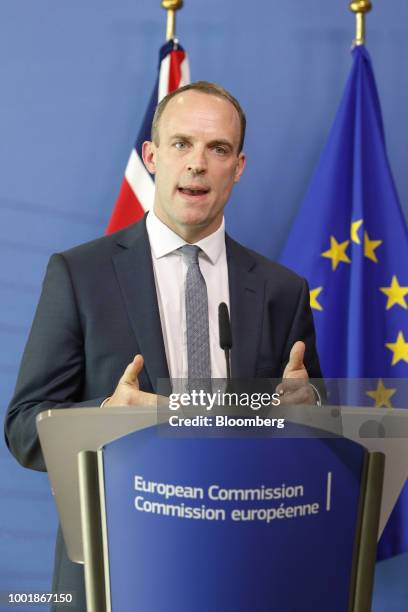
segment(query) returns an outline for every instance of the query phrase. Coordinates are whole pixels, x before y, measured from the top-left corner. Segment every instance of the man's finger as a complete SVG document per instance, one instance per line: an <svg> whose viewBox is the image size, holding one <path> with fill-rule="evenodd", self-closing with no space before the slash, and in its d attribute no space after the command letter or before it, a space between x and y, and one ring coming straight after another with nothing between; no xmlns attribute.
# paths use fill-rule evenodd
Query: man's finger
<svg viewBox="0 0 408 612"><path fill-rule="evenodd" d="M139 389L138 377L143 367L144 361L142 355L138 354L134 358L133 360L127 367L119 382L125 384L136 385Z"/></svg>
<svg viewBox="0 0 408 612"><path fill-rule="evenodd" d="M276 388L276 392L282 395L294 392L305 387L309 386L308 380L301 378L286 378L279 383Z"/></svg>
<svg viewBox="0 0 408 612"><path fill-rule="evenodd" d="M301 341L297 341L293 346L290 353L288 366L290 366L291 370L297 370L303 368L303 362L305 350L305 344Z"/></svg>
<svg viewBox="0 0 408 612"><path fill-rule="evenodd" d="M316 405L316 398L314 394L313 390L310 386L306 386L306 385L301 388L297 389L296 391L285 393L280 397L280 405Z"/></svg>
<svg viewBox="0 0 408 612"><path fill-rule="evenodd" d="M303 370L304 366L303 362L305 350L305 344L301 341L297 341L293 346L290 352L289 361L285 369L284 373L284 377L289 377L291 372L294 372L298 370Z"/></svg>

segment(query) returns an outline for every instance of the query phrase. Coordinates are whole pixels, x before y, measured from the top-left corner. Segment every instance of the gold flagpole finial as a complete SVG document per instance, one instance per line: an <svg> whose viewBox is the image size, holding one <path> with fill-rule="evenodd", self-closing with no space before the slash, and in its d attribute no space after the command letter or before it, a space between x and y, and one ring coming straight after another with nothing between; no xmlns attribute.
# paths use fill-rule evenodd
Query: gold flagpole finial
<svg viewBox="0 0 408 612"><path fill-rule="evenodd" d="M349 6L350 10L355 13L356 17L356 36L353 42L353 46L356 46L365 44L365 13L369 12L372 8L372 3L368 0L356 0L351 2Z"/></svg>
<svg viewBox="0 0 408 612"><path fill-rule="evenodd" d="M162 0L161 5L167 12L167 17L166 40L168 41L175 38L175 31L176 11L182 8L183 4L183 0Z"/></svg>

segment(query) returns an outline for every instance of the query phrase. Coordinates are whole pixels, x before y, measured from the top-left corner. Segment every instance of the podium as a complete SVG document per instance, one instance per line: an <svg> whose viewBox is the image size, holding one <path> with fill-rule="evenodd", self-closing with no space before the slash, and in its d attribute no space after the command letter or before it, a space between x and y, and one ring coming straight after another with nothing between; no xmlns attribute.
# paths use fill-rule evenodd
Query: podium
<svg viewBox="0 0 408 612"><path fill-rule="evenodd" d="M195 430L194 435L174 435L165 424L157 425L157 410L139 408L51 410L38 416L38 430L69 557L79 563L84 563L88 612L124 612L138 610L145 612L198 612L211 610L264 612L276 609L281 612L302 610L366 612L370 611L377 536L386 521L399 492L396 485L385 487L387 496L380 515L384 457L388 450L378 438L360 438L361 428L353 426L360 418L367 422L369 409L298 407L286 407L281 409L289 426L284 432L262 428L251 432ZM382 409L376 409L375 418L382 418Z"/></svg>

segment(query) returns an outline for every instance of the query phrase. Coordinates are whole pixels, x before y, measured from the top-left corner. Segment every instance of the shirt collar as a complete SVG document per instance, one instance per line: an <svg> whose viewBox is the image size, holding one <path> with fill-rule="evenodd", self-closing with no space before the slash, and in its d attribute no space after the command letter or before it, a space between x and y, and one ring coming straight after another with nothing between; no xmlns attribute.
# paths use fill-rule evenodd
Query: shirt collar
<svg viewBox="0 0 408 612"><path fill-rule="evenodd" d="M157 259L165 256L175 251L187 243L159 219L152 209L147 215L146 226L153 256ZM223 218L220 227L214 232L196 243L195 244L200 247L212 264L216 263L224 250L225 252L225 223Z"/></svg>

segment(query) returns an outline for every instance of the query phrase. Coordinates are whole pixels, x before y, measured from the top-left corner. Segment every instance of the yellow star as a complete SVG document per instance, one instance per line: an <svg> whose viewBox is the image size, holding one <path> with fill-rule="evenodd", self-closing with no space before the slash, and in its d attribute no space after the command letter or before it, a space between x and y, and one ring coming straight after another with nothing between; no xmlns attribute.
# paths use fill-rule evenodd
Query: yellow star
<svg viewBox="0 0 408 612"><path fill-rule="evenodd" d="M397 277L393 275L390 287L379 287L380 291L384 293L388 298L386 306L386 310L397 304L401 306L402 308L407 309L408 307L404 297L408 292L408 287L399 285Z"/></svg>
<svg viewBox="0 0 408 612"><path fill-rule="evenodd" d="M311 308L321 311L323 310L323 307L318 303L317 299L318 295L322 292L323 287L317 287L317 288L310 290L310 304Z"/></svg>
<svg viewBox="0 0 408 612"><path fill-rule="evenodd" d="M359 244L361 243L360 238L358 235L358 231L361 226L363 222L363 218L358 220L351 223L350 234L351 240L356 243Z"/></svg>
<svg viewBox="0 0 408 612"><path fill-rule="evenodd" d="M379 379L376 390L367 391L366 394L367 395L375 400L375 407L383 407L392 408L391 401L390 403L390 398L394 395L397 390L396 388L386 388L383 383L382 379Z"/></svg>
<svg viewBox="0 0 408 612"><path fill-rule="evenodd" d="M397 339L394 343L385 343L386 348L387 348L393 352L392 365L396 364L402 360L408 363L408 343L406 342L402 331L399 331Z"/></svg>
<svg viewBox="0 0 408 612"><path fill-rule="evenodd" d="M351 263L351 261L345 252L348 246L350 241L345 241L338 244L334 236L330 236L330 249L322 253L321 252L321 256L332 259L332 270L335 271L337 267L340 262Z"/></svg>
<svg viewBox="0 0 408 612"><path fill-rule="evenodd" d="M374 252L376 248L377 248L381 245L383 241L381 240L370 240L367 232L364 232L364 255L371 260L376 263L378 263L378 261L375 252Z"/></svg>

